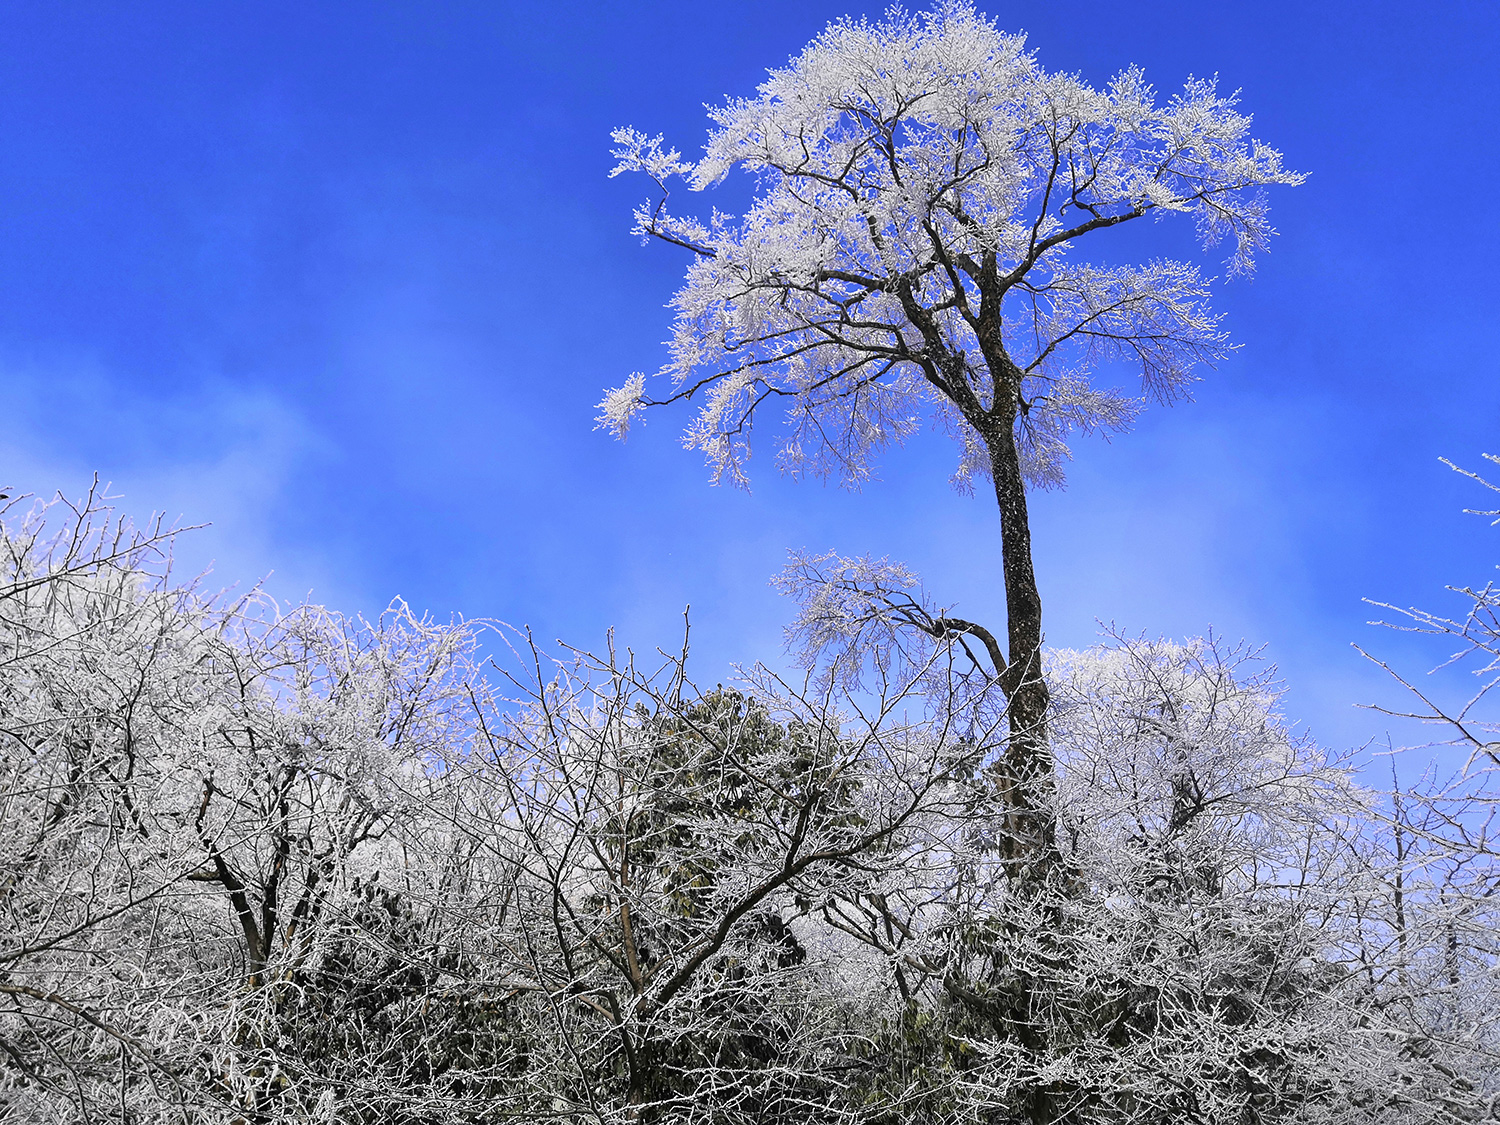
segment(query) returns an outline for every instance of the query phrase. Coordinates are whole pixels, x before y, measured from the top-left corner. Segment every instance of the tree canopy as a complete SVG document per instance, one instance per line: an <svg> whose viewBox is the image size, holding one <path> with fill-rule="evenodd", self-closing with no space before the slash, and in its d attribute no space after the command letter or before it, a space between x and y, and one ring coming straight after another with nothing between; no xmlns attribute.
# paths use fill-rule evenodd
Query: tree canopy
<svg viewBox="0 0 1500 1125"><path fill-rule="evenodd" d="M693 255L675 310L665 397L638 374L603 400L600 422L622 435L641 408L687 397L700 403L684 442L705 452L716 478L744 484L755 414L768 401L785 407L779 465L856 482L866 479L873 452L910 434L930 412L963 446L955 482L991 475L993 430L1014 431L1026 478L1041 485L1061 482L1069 432L1122 429L1137 414L1140 399L1089 379L1101 363L1124 358L1137 370L1145 394L1168 401L1185 393L1197 364L1222 357L1230 344L1208 302L1207 280L1194 265L1159 257L1136 265L1104 265L1080 258L1080 239L1145 216L1188 215L1205 246L1229 242L1228 275L1247 274L1271 237L1263 188L1302 182L1276 151L1250 136L1251 120L1208 79L1193 79L1161 105L1139 68L1126 68L1101 91L1074 75L1044 71L1020 35L1003 33L966 3L949 0L929 12L834 23L785 68L772 71L755 95L715 107L703 158L694 163L634 127L615 131L616 172L644 171L663 193L636 210L636 232L687 248ZM693 219L668 210L667 189L679 179L696 191L712 187L737 168L755 178L756 197L744 215Z"/></svg>

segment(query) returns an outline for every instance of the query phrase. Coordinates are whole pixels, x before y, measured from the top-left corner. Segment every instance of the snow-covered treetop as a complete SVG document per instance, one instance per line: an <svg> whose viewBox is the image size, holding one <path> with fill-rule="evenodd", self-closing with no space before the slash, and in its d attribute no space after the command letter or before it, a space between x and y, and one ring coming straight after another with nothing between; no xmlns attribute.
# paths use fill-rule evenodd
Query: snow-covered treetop
<svg viewBox="0 0 1500 1125"><path fill-rule="evenodd" d="M1207 282L1191 264L1159 259L1127 266L1083 263L1072 252L1079 237L1147 214L1191 213L1204 246L1229 242L1228 274L1247 274L1271 235L1262 188L1304 178L1282 167L1280 154L1249 136L1250 120L1210 80L1194 79L1162 105L1138 68L1125 69L1103 89L1041 69L1020 35L1003 33L964 0L945 0L930 12L834 23L785 68L772 71L755 96L716 107L704 157L695 163L632 127L614 132L616 173L640 170L658 181L661 196L637 209L634 230L692 250L686 283L673 299L676 321L664 374L675 392L653 399L639 374L601 402L600 424L622 436L641 407L693 396L702 403L683 440L704 451L717 479L743 484L753 415L770 398L785 401L788 425L780 445L780 466L858 482L868 475L872 452L911 433L930 409L965 445L956 484L988 471L986 424L1015 426L1032 483L1058 483L1070 430L1123 429L1138 411L1142 399L1089 383L1099 363L1123 358L1138 367L1145 395L1166 401L1183 394L1196 363L1221 358L1230 346L1207 302ZM738 166L756 177L757 196L742 218L716 212L706 221L675 215L666 208L668 187L681 178L695 191L717 184Z"/></svg>

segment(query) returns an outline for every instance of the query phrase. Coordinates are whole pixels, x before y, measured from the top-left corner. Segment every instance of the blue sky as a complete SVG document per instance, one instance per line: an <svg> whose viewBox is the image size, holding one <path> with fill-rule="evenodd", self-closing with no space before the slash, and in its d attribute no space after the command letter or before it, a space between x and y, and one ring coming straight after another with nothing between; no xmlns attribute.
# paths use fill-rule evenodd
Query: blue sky
<svg viewBox="0 0 1500 1125"><path fill-rule="evenodd" d="M731 660L778 659L786 607L766 585L790 546L888 554L909 562L969 617L1000 619L994 507L948 491L952 452L936 434L894 453L863 493L779 480L765 463L750 495L708 487L702 463L676 446L676 418L655 416L622 447L591 428L601 390L659 363L681 257L626 233L645 184L607 177L609 129L630 123L694 152L705 134L704 103L746 93L835 17L884 6L821 2L581 4L7 4L0 15L0 484L77 493L97 470L141 517L154 510L213 525L182 542L181 564L242 585L268 573L275 593L370 613L398 595L430 613L500 618L587 646L614 625L622 642L646 649L674 638L691 602L700 679L724 679ZM1200 383L1194 403L1150 411L1132 435L1079 444L1069 488L1034 501L1037 555L1051 644L1091 644L1098 619L1148 635L1219 634L1264 645L1291 688L1289 710L1326 743L1349 746L1386 729L1353 703L1397 698L1349 647L1359 640L1415 670L1426 657L1405 639L1369 630L1363 596L1441 608L1443 583L1483 581L1497 560L1497 530L1459 511L1481 495L1438 463L1500 450L1500 367L1494 355L1500 229L1486 201L1500 172L1500 8L1492 3L1026 2L985 6L1005 29L1026 31L1043 64L1100 82L1134 62L1166 93L1188 76L1216 73L1308 182L1272 200L1280 238L1254 281L1221 288L1217 303L1243 350ZM1152 253L1192 255L1191 231L1167 222L1148 231ZM744 194L731 184L714 202L732 209Z"/></svg>

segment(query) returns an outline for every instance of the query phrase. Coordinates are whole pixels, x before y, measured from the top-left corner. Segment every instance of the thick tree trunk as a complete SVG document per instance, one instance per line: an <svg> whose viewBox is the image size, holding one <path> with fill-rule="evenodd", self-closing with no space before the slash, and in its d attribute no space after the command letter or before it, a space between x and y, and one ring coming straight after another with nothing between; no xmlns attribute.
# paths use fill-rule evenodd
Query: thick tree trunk
<svg viewBox="0 0 1500 1125"><path fill-rule="evenodd" d="M1004 296L994 252L986 253L979 287L983 290L979 319L974 327L989 377L989 395L980 393L964 352L951 350L933 313L920 305L909 281L897 290L907 315L920 330L933 358L926 363L927 378L947 396L986 442L1002 531L1002 567L1006 599L1008 655L1000 684L1007 697L1009 730L1004 787L1009 814L1003 855L1012 877L1022 882L1043 879L1055 865L1055 833L1049 807L1053 767L1046 724L1049 693L1041 669L1042 609L1033 566L1026 488L1015 435L1025 375L1008 356L1001 329L1000 308Z"/></svg>
<svg viewBox="0 0 1500 1125"><path fill-rule="evenodd" d="M1008 629L1008 666L1001 682L1008 698L1010 738L1007 754L1007 800L1012 812L1006 858L1019 878L1041 877L1052 864L1054 853L1054 829L1046 798L1051 788L1053 766L1047 731L1048 689L1042 674L1041 601L1034 572L1026 492L1014 432L1014 407L981 431L989 450L1002 534L1002 561Z"/></svg>

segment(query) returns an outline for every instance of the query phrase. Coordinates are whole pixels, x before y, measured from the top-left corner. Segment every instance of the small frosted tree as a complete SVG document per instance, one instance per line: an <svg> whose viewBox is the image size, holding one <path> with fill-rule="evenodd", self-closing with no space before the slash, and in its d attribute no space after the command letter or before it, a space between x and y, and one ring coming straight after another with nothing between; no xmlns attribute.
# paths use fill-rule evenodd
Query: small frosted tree
<svg viewBox="0 0 1500 1125"><path fill-rule="evenodd" d="M1246 274L1271 235L1262 189L1303 179L1249 133L1250 121L1210 80L1194 79L1163 105L1136 67L1123 71L1103 89L1040 67L1020 36L1003 33L962 0L951 0L922 15L893 9L882 22L836 22L749 98L716 107L704 156L696 164L634 128L615 131L616 172L643 171L658 183L661 197L637 209L635 232L691 251L686 281L671 303L676 315L662 393L636 374L601 402L601 424L622 436L640 409L687 399L700 404L683 442L704 451L716 480L744 485L752 427L768 402L784 408L779 467L857 484L869 475L873 453L914 433L926 415L953 434L962 448L955 484L989 479L999 505L1008 636L997 678L1008 700L1013 741L1025 772L1047 774L1041 606L1032 564L1026 487L1060 483L1070 433L1126 429L1147 397L1166 403L1185 395L1197 365L1221 359L1231 347L1208 303L1208 282L1193 265L1158 258L1137 265L1104 265L1078 258L1078 241L1148 215L1189 214L1205 246L1229 242L1228 274ZM674 215L666 207L668 186L679 178L697 191L717 184L738 167L754 176L757 194L741 218L715 212L707 222ZM1090 376L1116 360L1137 369L1141 397L1094 384Z"/></svg>
<svg viewBox="0 0 1500 1125"><path fill-rule="evenodd" d="M1389 980L1390 991L1410 1012L1413 1048L1464 1077L1459 1093L1481 1098L1493 1116L1500 1101L1500 1001L1500 913L1496 909L1500 882L1500 849L1495 828L1500 816L1500 583L1491 580L1447 587L1458 599L1459 612L1449 615L1373 601L1391 617L1381 623L1399 631L1439 638L1449 656L1430 671L1433 681L1408 676L1382 659L1355 647L1390 674L1408 695L1405 706L1378 706L1374 709L1394 718L1413 720L1433 729L1422 743L1404 749L1408 764L1419 749L1433 754L1410 785L1397 783L1387 815L1390 904L1387 916L1396 968ZM1500 510L1493 495L1466 511L1500 525ZM1445 462L1493 494L1500 495L1500 482ZM1500 456L1485 453L1485 459L1500 466Z"/></svg>

